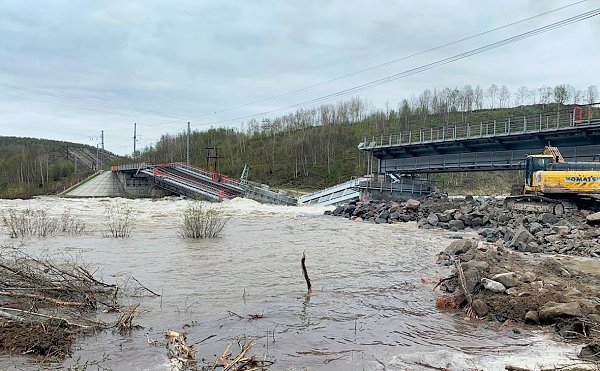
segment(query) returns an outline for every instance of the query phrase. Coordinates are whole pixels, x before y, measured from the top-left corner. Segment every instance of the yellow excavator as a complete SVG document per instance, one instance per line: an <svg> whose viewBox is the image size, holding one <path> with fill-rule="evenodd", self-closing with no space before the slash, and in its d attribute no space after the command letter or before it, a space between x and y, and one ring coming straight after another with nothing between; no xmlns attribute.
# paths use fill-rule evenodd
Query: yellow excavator
<svg viewBox="0 0 600 371"><path fill-rule="evenodd" d="M565 214L565 209L572 209L581 208L595 210L600 209L600 162L566 162L557 147L546 146L541 154L527 155L525 171L525 183L520 190L520 195L510 196L505 199L505 204L508 209L537 212L549 212L559 215Z"/></svg>

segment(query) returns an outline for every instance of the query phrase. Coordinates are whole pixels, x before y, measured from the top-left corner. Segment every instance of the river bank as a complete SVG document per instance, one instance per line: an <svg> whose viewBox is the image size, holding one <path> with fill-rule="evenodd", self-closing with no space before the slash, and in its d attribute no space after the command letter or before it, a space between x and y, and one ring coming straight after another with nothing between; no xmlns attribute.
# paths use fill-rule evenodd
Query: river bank
<svg viewBox="0 0 600 371"><path fill-rule="evenodd" d="M546 213L538 214L507 210L499 198L450 198L436 195L420 201L412 200L401 202L358 202L338 207L327 214L344 217L357 221L366 221L380 224L413 221L422 229L429 230L442 229L454 232L456 240L446 246L440 246L437 256L438 263L452 268L450 274L433 281L440 295L436 299L436 306L442 310L461 310L471 317L504 324L517 324L540 326L555 333L564 341L580 345L579 358L595 362L599 361L600 319L600 300L597 295L600 282L600 229L598 225L598 215L586 210L573 210L561 217Z"/></svg>

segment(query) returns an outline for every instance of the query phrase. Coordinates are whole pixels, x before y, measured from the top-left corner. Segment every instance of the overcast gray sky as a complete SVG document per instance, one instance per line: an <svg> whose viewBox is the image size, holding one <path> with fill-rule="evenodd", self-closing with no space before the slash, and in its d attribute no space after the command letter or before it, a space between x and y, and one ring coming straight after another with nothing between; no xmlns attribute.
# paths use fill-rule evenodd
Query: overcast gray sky
<svg viewBox="0 0 600 371"><path fill-rule="evenodd" d="M134 121L138 126L139 148L154 142L163 134L181 132L190 120L194 130L236 124L228 120L288 106L355 86L445 58L600 7L600 0L590 0L535 19L457 44L297 93L240 108L235 107L315 84L469 36L566 5L576 1L525 0L383 1L322 0L288 1L264 0L248 1L58 0L48 1L0 0L0 135L35 137L72 141L96 145L101 129L105 131L105 149L121 154L131 153ZM506 85L513 91L522 86L533 88L564 83L583 89L592 84L599 85L600 16L577 23L421 73L360 92L359 96L382 108L387 101L394 108L404 98L428 88L461 87L465 85Z"/></svg>

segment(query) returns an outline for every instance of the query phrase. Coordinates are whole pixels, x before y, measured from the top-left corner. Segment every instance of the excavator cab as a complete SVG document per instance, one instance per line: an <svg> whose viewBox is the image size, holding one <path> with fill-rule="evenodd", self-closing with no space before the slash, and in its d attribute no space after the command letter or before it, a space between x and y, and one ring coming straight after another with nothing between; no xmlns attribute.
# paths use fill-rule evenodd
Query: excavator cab
<svg viewBox="0 0 600 371"><path fill-rule="evenodd" d="M555 162L555 158L551 155L547 155L543 154L544 155L531 155L527 156L526 162L525 177L526 186L531 187L533 186L533 176L535 172L541 170L545 170L548 164Z"/></svg>

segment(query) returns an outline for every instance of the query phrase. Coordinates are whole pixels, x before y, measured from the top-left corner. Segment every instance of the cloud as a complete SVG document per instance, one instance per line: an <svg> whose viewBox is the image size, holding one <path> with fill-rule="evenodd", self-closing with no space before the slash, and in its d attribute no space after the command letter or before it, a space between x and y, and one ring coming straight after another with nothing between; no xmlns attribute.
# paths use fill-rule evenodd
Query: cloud
<svg viewBox="0 0 600 371"><path fill-rule="evenodd" d="M543 1L519 0L508 3L501 1L401 1L383 0L367 2L354 0L287 2L271 0L226 3L214 1L78 1L28 2L0 0L0 84L11 84L44 91L46 95L0 86L0 135L32 136L75 141L95 135L101 130L114 133L115 140L107 143L107 149L125 154L127 148L117 148L116 142L127 142L133 122L137 122L144 137L151 141L168 131L178 131L189 119L197 123L219 121L290 105L381 78L493 42L593 8L594 4L587 2L513 27L309 90L217 115L211 113L328 80L568 4L564 1ZM401 99L426 89L473 85L505 84L514 90L523 85L531 87L568 83L582 89L599 81L591 81L600 52L595 46L600 23L592 19L359 93L380 108L388 101L393 108ZM577 50L585 51L585 56L578 55Z"/></svg>

